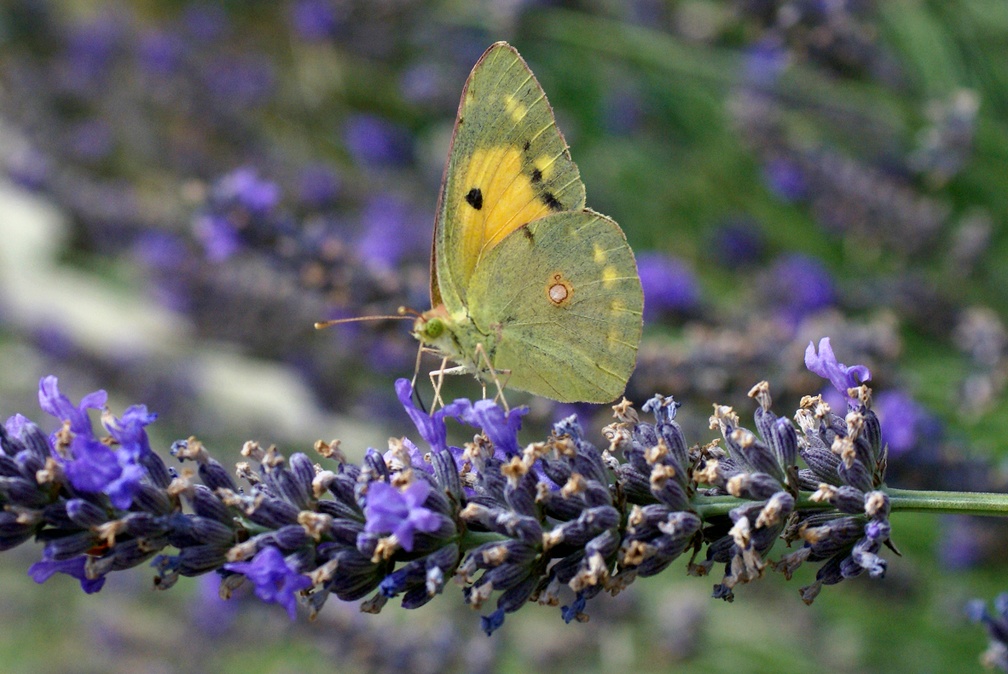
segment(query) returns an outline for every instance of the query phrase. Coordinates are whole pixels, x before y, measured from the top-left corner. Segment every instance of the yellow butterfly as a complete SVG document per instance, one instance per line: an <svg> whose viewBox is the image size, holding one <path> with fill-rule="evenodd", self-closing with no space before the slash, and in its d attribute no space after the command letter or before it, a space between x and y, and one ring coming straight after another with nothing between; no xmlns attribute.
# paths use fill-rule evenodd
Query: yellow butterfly
<svg viewBox="0 0 1008 674"><path fill-rule="evenodd" d="M439 199L431 259L431 309L416 318L412 333L424 346L461 365L452 371L473 373L479 378L560 401L608 402L622 394L634 366L642 328L643 295L634 256L616 222L585 207L585 189L541 86L516 50L503 41L492 45L476 63L463 90Z"/></svg>

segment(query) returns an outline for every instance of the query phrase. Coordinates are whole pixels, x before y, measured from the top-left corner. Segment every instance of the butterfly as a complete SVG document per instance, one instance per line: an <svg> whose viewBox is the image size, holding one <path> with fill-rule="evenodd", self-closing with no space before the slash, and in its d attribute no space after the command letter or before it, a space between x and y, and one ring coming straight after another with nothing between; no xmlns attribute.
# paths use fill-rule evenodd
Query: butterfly
<svg viewBox="0 0 1008 674"><path fill-rule="evenodd" d="M416 317L412 332L422 345L459 365L445 372L467 372L504 386L564 402L609 402L622 394L634 366L642 329L643 294L634 256L620 227L611 219L585 207L585 189L543 90L520 54L506 42L496 42L478 60L463 88L439 198L431 257L431 309Z"/></svg>

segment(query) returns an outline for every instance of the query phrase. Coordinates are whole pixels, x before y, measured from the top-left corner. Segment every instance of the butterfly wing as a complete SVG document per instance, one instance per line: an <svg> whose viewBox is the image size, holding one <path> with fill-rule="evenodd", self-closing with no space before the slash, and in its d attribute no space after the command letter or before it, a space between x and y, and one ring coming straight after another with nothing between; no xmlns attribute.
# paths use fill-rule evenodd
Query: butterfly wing
<svg viewBox="0 0 1008 674"><path fill-rule="evenodd" d="M529 222L553 212L583 209L585 200L585 189L543 90L516 49L500 41L489 48L474 67L463 90L441 191L432 252L431 285L432 307L444 304L452 313L469 304L467 293L470 279L481 260L513 231Z"/></svg>
<svg viewBox="0 0 1008 674"><path fill-rule="evenodd" d="M621 394L634 367L642 329L643 295L634 256L619 226L609 218L589 210L550 214L517 230L488 252L476 269L468 289L471 316L477 330L485 335L494 369L509 371L507 386L564 402L609 402Z"/></svg>

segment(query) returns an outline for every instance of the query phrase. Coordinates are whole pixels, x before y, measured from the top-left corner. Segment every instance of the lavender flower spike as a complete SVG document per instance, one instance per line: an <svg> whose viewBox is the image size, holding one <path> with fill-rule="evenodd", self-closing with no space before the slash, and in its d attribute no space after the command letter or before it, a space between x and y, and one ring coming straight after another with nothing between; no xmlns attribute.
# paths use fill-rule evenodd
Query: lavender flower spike
<svg viewBox="0 0 1008 674"><path fill-rule="evenodd" d="M857 387L871 378L870 370L864 365L847 366L837 361L831 346L829 337L823 337L820 341L817 355L815 345L810 341L805 353L805 365L812 372L830 381L835 388L845 397L849 397L847 392L849 388Z"/></svg>

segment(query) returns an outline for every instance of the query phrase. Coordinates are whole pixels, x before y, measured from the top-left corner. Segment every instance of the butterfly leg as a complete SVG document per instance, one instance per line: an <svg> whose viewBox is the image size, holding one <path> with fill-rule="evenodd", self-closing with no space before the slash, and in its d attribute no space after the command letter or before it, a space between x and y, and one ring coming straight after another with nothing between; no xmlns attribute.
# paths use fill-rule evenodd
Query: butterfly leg
<svg viewBox="0 0 1008 674"><path fill-rule="evenodd" d="M499 401L507 413L510 410L503 392L504 387L510 375L510 371L499 371L495 370L491 363L482 343L477 343L475 351L477 372L483 372L483 366L495 385L497 393L493 399L495 403ZM480 380L483 387L483 397L486 398L486 381L480 376ZM498 378L498 374L502 374L506 375L504 383Z"/></svg>
<svg viewBox="0 0 1008 674"><path fill-rule="evenodd" d="M432 411L436 410L439 406L443 409L444 403L441 397L441 389L443 385L445 374L450 374L451 368L445 369L449 358L443 358L441 365L438 369L430 372L429 375L434 392L434 398L432 402Z"/></svg>

